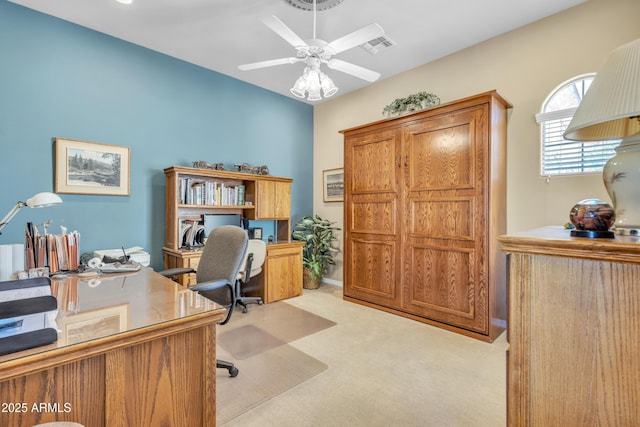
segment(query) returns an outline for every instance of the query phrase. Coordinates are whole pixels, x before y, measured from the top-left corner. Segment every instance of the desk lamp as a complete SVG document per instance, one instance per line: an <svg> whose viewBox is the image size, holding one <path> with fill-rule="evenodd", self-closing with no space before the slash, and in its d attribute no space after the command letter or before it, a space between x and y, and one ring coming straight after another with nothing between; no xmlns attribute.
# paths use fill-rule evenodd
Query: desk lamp
<svg viewBox="0 0 640 427"><path fill-rule="evenodd" d="M47 192L41 192L29 198L26 202L18 201L5 217L0 222L0 232L18 212L22 208L26 206L33 208L47 207L63 203L60 197L53 193Z"/></svg>
<svg viewBox="0 0 640 427"><path fill-rule="evenodd" d="M640 38L619 47L610 53L603 67L597 74L574 115L564 134L565 139L579 141L597 141L623 139L615 149L616 153L603 167L603 180L616 212L615 228L618 234L640 234Z"/></svg>

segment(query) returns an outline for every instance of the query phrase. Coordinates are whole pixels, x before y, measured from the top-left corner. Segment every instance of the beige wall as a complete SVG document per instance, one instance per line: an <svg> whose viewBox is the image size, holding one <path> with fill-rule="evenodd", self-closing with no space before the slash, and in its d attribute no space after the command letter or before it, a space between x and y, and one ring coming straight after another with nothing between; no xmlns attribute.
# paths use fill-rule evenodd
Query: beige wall
<svg viewBox="0 0 640 427"><path fill-rule="evenodd" d="M548 182L539 176L539 128L534 118L546 96L561 83L579 74L597 71L610 51L620 45L640 37L640 0L591 0L586 3L396 76L384 80L316 106L314 113L314 213L343 225L343 203L323 203L322 190L322 171L343 166L343 148L340 130L381 119L383 107L395 99L420 91L434 92L444 103L494 89L513 104L508 124L507 182L507 230L511 232L552 224L560 225L567 222L569 210L575 202L588 197L596 197L609 200L599 175L551 178ZM337 258L337 266L327 277L342 282L342 255Z"/></svg>

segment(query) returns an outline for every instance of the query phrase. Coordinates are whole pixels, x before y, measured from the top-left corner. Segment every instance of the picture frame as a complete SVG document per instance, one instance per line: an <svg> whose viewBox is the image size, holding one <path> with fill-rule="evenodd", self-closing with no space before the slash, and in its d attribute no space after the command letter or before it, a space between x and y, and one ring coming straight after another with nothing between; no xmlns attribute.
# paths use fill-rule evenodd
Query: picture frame
<svg viewBox="0 0 640 427"><path fill-rule="evenodd" d="M60 138L55 138L55 193L76 194L105 195L128 196L130 192L130 147Z"/></svg>
<svg viewBox="0 0 640 427"><path fill-rule="evenodd" d="M344 169L342 168L323 170L323 202L339 202L344 201Z"/></svg>
<svg viewBox="0 0 640 427"><path fill-rule="evenodd" d="M59 336L59 340L65 345L69 345L84 342L91 339L104 337L125 331L129 326L129 304L123 304L115 306L84 312L62 317L57 319L58 328L63 332Z"/></svg>

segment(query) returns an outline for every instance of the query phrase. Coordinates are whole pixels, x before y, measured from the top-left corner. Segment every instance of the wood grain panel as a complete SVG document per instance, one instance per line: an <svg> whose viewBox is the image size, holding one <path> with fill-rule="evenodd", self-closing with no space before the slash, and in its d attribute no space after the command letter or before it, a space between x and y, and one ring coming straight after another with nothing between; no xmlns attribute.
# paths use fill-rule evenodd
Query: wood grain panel
<svg viewBox="0 0 640 427"><path fill-rule="evenodd" d="M469 319L474 318L474 260L472 251L456 251L449 249L442 249L425 247L413 249L413 261L412 270L413 287L407 292L409 304L431 311L441 312L445 315L451 314Z"/></svg>
<svg viewBox="0 0 640 427"><path fill-rule="evenodd" d="M594 239L570 238L567 231L556 227L526 233L526 240L522 235L501 237L512 248L511 263L508 381L508 420L510 426L578 425L583 426L635 426L640 418L640 359L636 356L640 350L640 264L617 261L628 238L604 239L597 243L600 253L611 252L611 258L603 257L599 260L576 255L579 249L590 254ZM550 246L547 254L538 254L541 244L550 245L549 239L558 241L556 250ZM558 255L564 244L573 248L568 256Z"/></svg>
<svg viewBox="0 0 640 427"><path fill-rule="evenodd" d="M0 400L4 403L23 404L23 410L0 412L0 426L30 427L35 424L56 421L73 421L88 426L105 427L103 414L105 405L104 382L104 357L98 356L6 381L0 382ZM82 378L82 387L66 387L66 385L77 382L77 378Z"/></svg>
<svg viewBox="0 0 640 427"><path fill-rule="evenodd" d="M359 138L352 143L351 148L351 161L354 166L351 170L351 186L350 191L354 194L372 192L376 192L395 191L397 178L396 177L397 162L399 161L397 157L397 144L396 140L397 136L395 132L386 131L379 134L369 135Z"/></svg>
<svg viewBox="0 0 640 427"><path fill-rule="evenodd" d="M352 255L351 259L352 264L350 270L352 274L349 280L351 290L359 294L361 293L368 294L372 297L384 301L397 299L398 295L396 291L397 287L395 282L396 276L396 247L395 242L389 241L376 241L353 239L351 249Z"/></svg>
<svg viewBox="0 0 640 427"><path fill-rule="evenodd" d="M389 199L366 200L359 199L350 204L351 210L351 225L350 223L351 232L387 235L392 235L396 233L396 217L395 213L397 208L395 198L387 198Z"/></svg>
<svg viewBox="0 0 640 427"><path fill-rule="evenodd" d="M476 153L475 120L465 120L461 123L457 122L450 124L451 118L446 118L435 120L423 126L409 128L407 139L411 141L408 155L412 166L409 185L411 191L444 189L449 190L474 188L476 181L475 175Z"/></svg>
<svg viewBox="0 0 640 427"><path fill-rule="evenodd" d="M535 267L532 272L533 282L540 285L531 289L531 306L536 308L530 322L532 343L544 342L544 350L533 350L530 358L531 418L535 421L534 425L553 425L562 420L565 425L630 426L640 418L640 364L637 360L640 332L640 270L617 264L534 256L531 262ZM555 402L549 406L548 400Z"/></svg>
<svg viewBox="0 0 640 427"><path fill-rule="evenodd" d="M301 246L299 245L273 251L271 246L268 247L268 256L265 261L265 269L264 273L267 282L265 302L267 303L297 296L302 294L302 284L303 280L302 276L303 268L301 252Z"/></svg>
<svg viewBox="0 0 640 427"><path fill-rule="evenodd" d="M111 374L107 376L106 389L116 391L108 393L107 410L107 425L117 427L135 426L146 427L165 425L179 427L197 426L208 424L203 419L204 403L202 394L204 377L207 368L215 370L215 362L211 363L207 361L210 357L205 353L206 340L215 340L215 327L212 325L183 333L144 343L135 347L121 349L107 354L107 368Z"/></svg>
<svg viewBox="0 0 640 427"><path fill-rule="evenodd" d="M443 239L453 239L470 241L475 239L474 215L476 210L473 196L463 198L448 198L418 199L412 198L408 201L410 208L410 228L412 237L427 237Z"/></svg>

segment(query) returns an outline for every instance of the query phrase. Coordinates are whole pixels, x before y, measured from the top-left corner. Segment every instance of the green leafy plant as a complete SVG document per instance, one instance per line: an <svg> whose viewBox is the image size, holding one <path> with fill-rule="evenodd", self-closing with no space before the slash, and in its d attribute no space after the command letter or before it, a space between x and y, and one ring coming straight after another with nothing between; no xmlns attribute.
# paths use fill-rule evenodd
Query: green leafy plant
<svg viewBox="0 0 640 427"><path fill-rule="evenodd" d="M340 250L334 247L334 243L338 240L334 232L341 230L333 224L335 223L315 215L316 216L305 216L295 225L292 234L293 240L305 242L303 249L303 266L309 270L309 274L311 282L320 282L330 265L336 265L333 256Z"/></svg>
<svg viewBox="0 0 640 427"><path fill-rule="evenodd" d="M423 91L403 98L398 98L388 105L383 108L383 115L389 117L409 112L421 110L432 106L440 104L440 98L434 94Z"/></svg>

